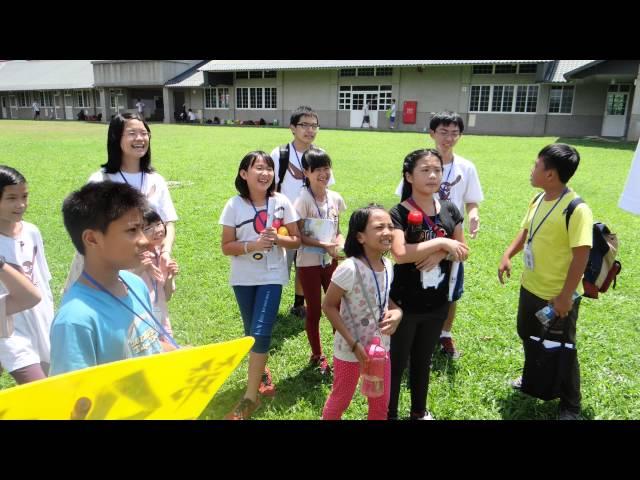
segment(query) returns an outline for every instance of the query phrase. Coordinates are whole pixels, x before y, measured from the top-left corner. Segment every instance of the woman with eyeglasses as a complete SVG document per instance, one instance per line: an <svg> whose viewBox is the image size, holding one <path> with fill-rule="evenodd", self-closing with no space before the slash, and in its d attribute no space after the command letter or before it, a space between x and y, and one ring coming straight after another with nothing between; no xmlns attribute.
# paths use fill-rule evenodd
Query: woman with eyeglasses
<svg viewBox="0 0 640 480"><path fill-rule="evenodd" d="M151 151L150 146L151 134L149 126L137 113L120 113L115 115L111 121L108 129L107 150L108 158L106 163L102 165L100 170L91 175L88 182L99 182L107 180L118 183L127 183L142 192L146 197L150 205L160 216L166 227L166 235L161 247L160 268L163 273L167 273L171 259L171 252L175 238L175 223L178 218L165 180L151 165ZM83 263L77 254L64 287L65 292L81 273Z"/></svg>

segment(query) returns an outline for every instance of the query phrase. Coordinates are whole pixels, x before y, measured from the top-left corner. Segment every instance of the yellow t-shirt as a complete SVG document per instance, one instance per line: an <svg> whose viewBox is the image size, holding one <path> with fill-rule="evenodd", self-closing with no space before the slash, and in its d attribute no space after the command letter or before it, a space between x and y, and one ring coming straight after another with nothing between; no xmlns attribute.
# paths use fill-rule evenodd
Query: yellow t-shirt
<svg viewBox="0 0 640 480"><path fill-rule="evenodd" d="M569 190L536 232L531 243L534 261L534 270L524 267L521 283L526 290L543 299L548 300L558 295L562 289L573 257L572 248L583 246L592 246L592 234L593 216L589 207L584 203L577 206L571 216L568 230L566 226L566 215L565 210L570 202L578 196L573 190ZM521 224L521 228L527 230L526 243L529 239L530 234L536 230L545 216L553 207L557 200L545 201L543 196L531 204ZM583 294L582 281L577 288L579 294ZM536 214L536 208L540 204Z"/></svg>

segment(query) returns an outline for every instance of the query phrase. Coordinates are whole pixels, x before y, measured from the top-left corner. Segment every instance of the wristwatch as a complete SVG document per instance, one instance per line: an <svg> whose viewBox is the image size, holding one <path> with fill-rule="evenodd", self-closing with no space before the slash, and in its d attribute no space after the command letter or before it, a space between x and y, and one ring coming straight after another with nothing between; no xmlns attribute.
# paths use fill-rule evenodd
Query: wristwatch
<svg viewBox="0 0 640 480"><path fill-rule="evenodd" d="M0 268L1 270L4 265L5 265L6 261L5 257L1 255L0 256Z"/></svg>

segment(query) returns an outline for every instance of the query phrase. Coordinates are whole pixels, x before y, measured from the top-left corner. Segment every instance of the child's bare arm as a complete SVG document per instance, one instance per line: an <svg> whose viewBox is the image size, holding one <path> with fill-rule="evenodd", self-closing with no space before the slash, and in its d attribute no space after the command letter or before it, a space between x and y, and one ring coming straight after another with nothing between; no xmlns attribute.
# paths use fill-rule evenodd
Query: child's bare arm
<svg viewBox="0 0 640 480"><path fill-rule="evenodd" d="M475 239L480 228L479 209L479 205L476 203L468 203L464 205L467 212L469 223L469 231L471 239Z"/></svg>
<svg viewBox="0 0 640 480"><path fill-rule="evenodd" d="M504 284L503 276L504 272L510 278L511 271L512 267L510 259L518 253L523 250L528 230L523 228L516 236L504 253L498 269L498 277L501 284Z"/></svg>
<svg viewBox="0 0 640 480"><path fill-rule="evenodd" d="M40 302L41 296L39 291L22 272L19 268L4 263L0 270L0 280L5 286L9 293L5 300L6 315L11 315L32 308Z"/></svg>
<svg viewBox="0 0 640 480"><path fill-rule="evenodd" d="M572 307L573 303L572 297L578 286L587 265L591 247L587 245L572 248L572 253L573 257L569 267L563 288L560 294L556 297L550 300L556 313L561 317L566 317Z"/></svg>

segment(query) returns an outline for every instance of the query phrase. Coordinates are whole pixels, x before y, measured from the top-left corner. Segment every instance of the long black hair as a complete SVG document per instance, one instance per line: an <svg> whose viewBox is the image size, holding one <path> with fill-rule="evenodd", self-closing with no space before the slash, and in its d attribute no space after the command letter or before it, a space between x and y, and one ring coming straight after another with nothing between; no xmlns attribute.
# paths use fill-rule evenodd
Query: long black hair
<svg viewBox="0 0 640 480"><path fill-rule="evenodd" d="M403 162L402 174L403 182L401 198L401 202L412 196L412 184L406 180L406 174L412 174L418 161L422 158L430 156L434 156L438 158L442 168L443 166L443 162L441 154L435 149L419 149L408 154L405 158Z"/></svg>
<svg viewBox="0 0 640 480"><path fill-rule="evenodd" d="M150 129L144 118L137 113L130 113L119 113L114 116L109 125L108 131L107 146L108 159L106 163L100 166L108 173L116 173L121 169L122 161L122 150L120 145L122 137L127 121L132 120L138 120L142 122L145 128L150 135ZM140 170L145 173L150 173L155 170L151 166L151 135L149 137L149 143L147 151L144 156L140 159Z"/></svg>
<svg viewBox="0 0 640 480"><path fill-rule="evenodd" d="M359 208L352 213L350 218L348 232L345 240L344 249L345 255L348 257L356 257L364 255L364 248L357 238L357 234L365 231L366 229L371 212L375 210L382 210L386 212L385 208L382 205L371 203L365 207Z"/></svg>

